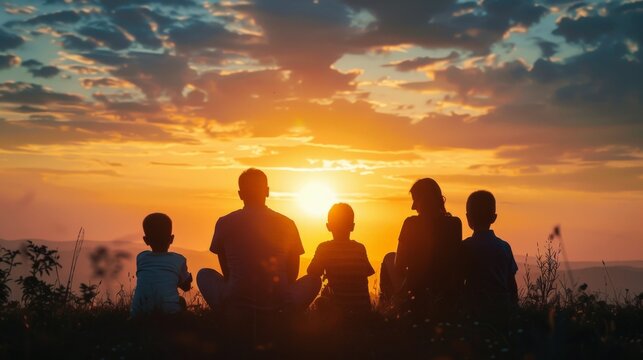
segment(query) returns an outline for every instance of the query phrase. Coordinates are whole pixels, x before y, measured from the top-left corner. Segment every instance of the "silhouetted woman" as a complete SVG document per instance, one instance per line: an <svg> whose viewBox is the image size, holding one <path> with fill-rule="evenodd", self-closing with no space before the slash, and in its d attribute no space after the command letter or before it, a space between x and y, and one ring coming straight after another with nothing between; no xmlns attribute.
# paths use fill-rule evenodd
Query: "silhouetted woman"
<svg viewBox="0 0 643 360"><path fill-rule="evenodd" d="M459 269L462 265L457 257L458 250L462 237L462 225L460 219L447 212L445 206L445 199L437 182L430 178L417 180L410 190L413 202L411 209L416 210L419 215L407 217L404 222L399 236L397 253L390 253L386 255L382 264L380 285L381 291L381 298L384 302L399 301L415 309L422 309L434 312L443 312L455 302Z"/></svg>

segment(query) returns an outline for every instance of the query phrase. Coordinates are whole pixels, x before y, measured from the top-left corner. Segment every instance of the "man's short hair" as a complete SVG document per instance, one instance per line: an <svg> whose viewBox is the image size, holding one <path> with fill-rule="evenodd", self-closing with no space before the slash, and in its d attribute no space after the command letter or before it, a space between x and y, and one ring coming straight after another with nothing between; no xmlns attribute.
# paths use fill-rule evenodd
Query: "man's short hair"
<svg viewBox="0 0 643 360"><path fill-rule="evenodd" d="M143 226L144 232L146 237L155 238L168 236L172 234L172 222L169 216L165 214L161 213L153 213L146 216L143 221Z"/></svg>
<svg viewBox="0 0 643 360"><path fill-rule="evenodd" d="M492 215L496 213L496 201L492 193L488 191L484 190L479 190L474 192L468 197L466 205L467 213L475 216L484 215Z"/></svg>
<svg viewBox="0 0 643 360"><path fill-rule="evenodd" d="M335 224L350 225L354 223L354 212L351 206L345 203L335 203L331 208L328 213L328 223Z"/></svg>
<svg viewBox="0 0 643 360"><path fill-rule="evenodd" d="M267 178L266 174L262 171L258 169L254 168L250 168L246 170L239 176L238 181L239 190L244 191L256 191L264 189L268 186Z"/></svg>

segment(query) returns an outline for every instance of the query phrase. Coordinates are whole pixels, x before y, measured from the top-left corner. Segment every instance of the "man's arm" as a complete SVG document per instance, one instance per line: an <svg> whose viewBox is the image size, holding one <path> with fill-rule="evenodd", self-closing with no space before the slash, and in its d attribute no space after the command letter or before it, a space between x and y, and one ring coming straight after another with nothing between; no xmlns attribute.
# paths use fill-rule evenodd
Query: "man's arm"
<svg viewBox="0 0 643 360"><path fill-rule="evenodd" d="M221 250L218 254L218 258L222 273L223 276L225 280L227 280L229 276L229 269L227 259L225 252L226 251Z"/></svg>
<svg viewBox="0 0 643 360"><path fill-rule="evenodd" d="M513 305L517 305L518 303L518 292L517 283L515 279L515 276L511 276L509 280L509 287L511 299Z"/></svg>
<svg viewBox="0 0 643 360"><path fill-rule="evenodd" d="M300 260L300 255L293 252L288 257L287 271L288 281L290 283L294 283L297 279L299 270Z"/></svg>

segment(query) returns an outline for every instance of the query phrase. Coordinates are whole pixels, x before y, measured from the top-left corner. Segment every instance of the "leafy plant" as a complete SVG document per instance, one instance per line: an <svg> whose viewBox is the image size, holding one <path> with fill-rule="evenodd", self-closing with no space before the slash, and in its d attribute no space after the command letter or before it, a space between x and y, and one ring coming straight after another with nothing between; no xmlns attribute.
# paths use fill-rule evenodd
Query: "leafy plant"
<svg viewBox="0 0 643 360"><path fill-rule="evenodd" d="M0 264L3 266L0 269L0 305L4 305L8 302L11 292L11 288L9 287L9 283L11 280L10 276L12 271L14 267L22 263L16 261L16 257L20 254L20 250L10 250L3 247L0 250L1 253L0 258Z"/></svg>

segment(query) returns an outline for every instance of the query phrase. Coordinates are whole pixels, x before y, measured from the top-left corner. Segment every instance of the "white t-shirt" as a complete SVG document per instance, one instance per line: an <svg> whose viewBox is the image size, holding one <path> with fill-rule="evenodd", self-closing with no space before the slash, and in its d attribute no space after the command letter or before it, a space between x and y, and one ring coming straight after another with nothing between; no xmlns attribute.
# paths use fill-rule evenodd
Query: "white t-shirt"
<svg viewBox="0 0 643 360"><path fill-rule="evenodd" d="M136 259L137 267L137 283L131 307L131 314L134 316L144 313L148 313L156 310L168 313L175 313L181 311L177 286L190 278L185 257L179 254L171 252L156 253L148 250L138 254Z"/></svg>

